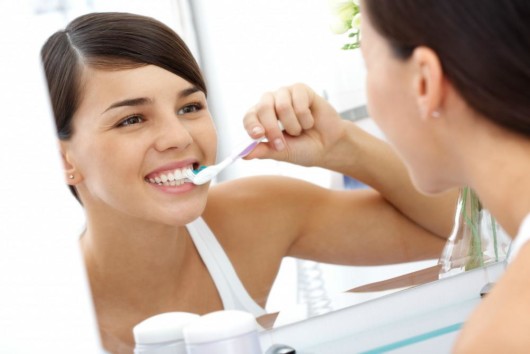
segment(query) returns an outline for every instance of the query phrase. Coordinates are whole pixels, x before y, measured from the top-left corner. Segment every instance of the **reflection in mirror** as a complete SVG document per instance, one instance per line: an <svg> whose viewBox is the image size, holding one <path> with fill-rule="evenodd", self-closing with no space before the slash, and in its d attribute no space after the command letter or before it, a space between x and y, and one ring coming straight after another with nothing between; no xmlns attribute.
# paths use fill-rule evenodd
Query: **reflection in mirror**
<svg viewBox="0 0 530 354"><path fill-rule="evenodd" d="M283 74L296 71L297 61L273 62L268 54L258 57L249 47L241 58L234 58L233 51L214 47L221 44L223 32L211 28L231 19L210 18L219 13L234 13L233 3L216 10L216 3L193 2L201 61L208 80L203 79L201 71L181 38L153 18L126 14L100 13L73 19L65 31L56 32L44 47L43 56L64 166L64 177L85 212L86 224L80 241L85 260L104 348L113 352L133 349L132 327L144 319L163 312L182 311L203 314L225 308L240 309L253 313L265 329L317 314L320 310L287 317L286 303L273 303L274 297L284 300L286 289L297 307L314 294L312 286L319 281L326 286L337 280L337 272L329 282L327 264L341 264L345 273L340 285L325 293L323 310L329 311L361 301L366 292L348 290L376 281L434 265L451 227L457 192L430 199L416 193L402 164L386 143L356 124L342 119L336 111L342 105L335 86L328 90L328 101L321 94L324 81L314 84L318 92L300 84L289 88L315 98L310 108L315 124L300 135L296 127L301 117L272 116L286 124L286 134L281 141L293 155L278 155L273 144L262 143L249 157L269 160L240 161L210 186L194 186L185 177L185 170L215 163L215 159L223 157L234 141L233 130L246 135L239 120L264 92L297 79L293 74L265 82L257 75L268 75L280 67ZM335 175L349 175L371 188L344 190L327 183ZM275 6L302 6L300 0L286 5L280 1L260 4L264 13L276 10ZM226 37L242 50L245 39L233 33ZM276 112L271 99L260 102L267 112ZM293 260L295 278L284 277ZM241 1L239 11L251 11L247 2ZM285 16L274 16L279 22L292 25ZM319 10L305 8L314 20ZM264 124L264 115L249 116ZM290 91L275 92L276 100ZM385 292L407 287L401 283ZM378 288L371 298L385 293ZM309 75L300 81L314 83ZM303 278L301 274L318 276Z"/></svg>
<svg viewBox="0 0 530 354"><path fill-rule="evenodd" d="M185 171L214 164L216 156L216 134L206 99L207 89L197 64L181 38L164 24L150 17L126 13L104 12L81 15L48 38L42 49L42 57L58 134L65 178L74 196L85 209L86 225L80 239L103 343L110 351L121 351L133 345L132 327L145 319L162 312L181 311L202 314L225 308L248 311L258 317L266 313L264 307L282 260L286 256L352 265L363 264L373 265L425 259L439 254L451 213L442 212L454 202L452 195L434 198L424 197L415 191L401 162L387 145L350 122L344 121L328 102L305 85L292 85L286 92L295 99L296 93L314 98L307 107L315 123L300 133L293 129L304 117L278 115L286 130L280 141L291 151L292 157L278 157L287 162L332 169L359 179L379 190L339 191L322 188L301 180L278 176L259 176L223 182L213 186L192 184ZM277 158L278 142L261 144L248 157ZM279 91L260 102L264 112L276 112L275 105L286 93ZM250 124L265 125L270 113L264 114L247 115ZM370 165L349 162L352 153L371 159ZM318 131L319 141L315 144L313 133ZM342 162L333 165L331 157Z"/></svg>

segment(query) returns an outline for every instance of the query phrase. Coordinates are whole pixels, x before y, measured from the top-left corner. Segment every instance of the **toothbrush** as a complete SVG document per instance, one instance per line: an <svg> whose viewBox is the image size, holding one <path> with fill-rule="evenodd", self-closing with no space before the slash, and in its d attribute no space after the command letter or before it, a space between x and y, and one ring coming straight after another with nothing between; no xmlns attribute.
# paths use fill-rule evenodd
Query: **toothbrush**
<svg viewBox="0 0 530 354"><path fill-rule="evenodd" d="M184 172L185 176L195 185L201 185L207 183L220 173L223 169L227 167L238 159L243 157L249 154L259 143L265 139L265 135L264 137L253 140L249 143L248 142L236 149L229 156L219 163L215 165L207 166L200 166L198 169L194 170L189 169Z"/></svg>
<svg viewBox="0 0 530 354"><path fill-rule="evenodd" d="M195 185L201 185L207 183L220 173L223 169L227 167L238 159L246 156L262 141L267 138L264 136L253 140L249 144L248 142L244 144L237 149L230 155L221 162L215 165L209 166L200 166L198 169L194 170L189 169L184 172L185 176ZM282 132L285 130L283 124L278 120L278 126Z"/></svg>

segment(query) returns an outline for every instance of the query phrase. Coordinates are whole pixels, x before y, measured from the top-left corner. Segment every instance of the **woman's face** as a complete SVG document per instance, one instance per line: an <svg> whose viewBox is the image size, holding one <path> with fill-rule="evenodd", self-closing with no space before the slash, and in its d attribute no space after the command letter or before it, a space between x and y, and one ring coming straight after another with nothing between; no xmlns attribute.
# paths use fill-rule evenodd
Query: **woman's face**
<svg viewBox="0 0 530 354"><path fill-rule="evenodd" d="M371 25L368 16L364 15L361 22L362 43L361 48L366 67L366 75L367 105L371 116L384 133L389 142L394 146L403 159L416 186L421 190L427 193L435 193L439 191L436 169L440 167L433 163L437 159L431 154L436 153L435 139L421 119L417 103L414 79L415 69L409 60L403 60L396 58L387 42Z"/></svg>
<svg viewBox="0 0 530 354"><path fill-rule="evenodd" d="M158 222L170 225L182 225L191 221L201 214L205 206L208 186L196 186L183 180L182 169L215 163L216 133L208 108L205 95L194 86L177 75L156 66L149 65L137 68L120 70L101 70L87 67L83 74L81 103L73 118L73 137L63 144L63 153L67 162L75 168L75 183L84 205L88 212L110 217L123 217Z"/></svg>

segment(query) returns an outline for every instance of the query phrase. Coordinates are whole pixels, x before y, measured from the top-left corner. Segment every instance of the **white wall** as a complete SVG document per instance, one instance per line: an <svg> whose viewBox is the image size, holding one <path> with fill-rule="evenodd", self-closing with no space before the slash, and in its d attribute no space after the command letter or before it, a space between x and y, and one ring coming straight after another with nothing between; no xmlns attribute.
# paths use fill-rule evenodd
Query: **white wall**
<svg viewBox="0 0 530 354"><path fill-rule="evenodd" d="M264 92L297 82L307 83L321 94L325 91L336 108L341 111L364 103L364 69L359 51L344 51L340 49L346 38L335 35L329 30L330 14L327 0L235 0L229 1L193 0L200 42L202 65L207 78L209 90L209 103L218 128L220 144L219 157L227 155L234 143L248 137L241 126L244 113L256 102ZM299 175L301 171L277 162L238 162L220 176L220 180L261 173ZM312 181L321 184L329 184L329 174L313 169L308 178Z"/></svg>

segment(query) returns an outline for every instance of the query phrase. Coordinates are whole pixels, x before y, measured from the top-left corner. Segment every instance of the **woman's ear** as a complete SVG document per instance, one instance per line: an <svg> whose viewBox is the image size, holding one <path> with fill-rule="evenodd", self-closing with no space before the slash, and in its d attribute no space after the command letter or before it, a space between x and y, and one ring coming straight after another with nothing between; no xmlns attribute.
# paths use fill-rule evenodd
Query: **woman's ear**
<svg viewBox="0 0 530 354"><path fill-rule="evenodd" d="M73 161L69 152L68 146L68 142L64 141L59 141L60 148L60 152L67 184L71 185L75 185L81 181L82 177L78 172Z"/></svg>
<svg viewBox="0 0 530 354"><path fill-rule="evenodd" d="M431 117L435 118L440 116L443 100L444 91L443 90L443 73L441 64L437 55L432 49L424 46L415 48L411 58L414 72L414 92L416 96L417 105L422 119L427 119Z"/></svg>

